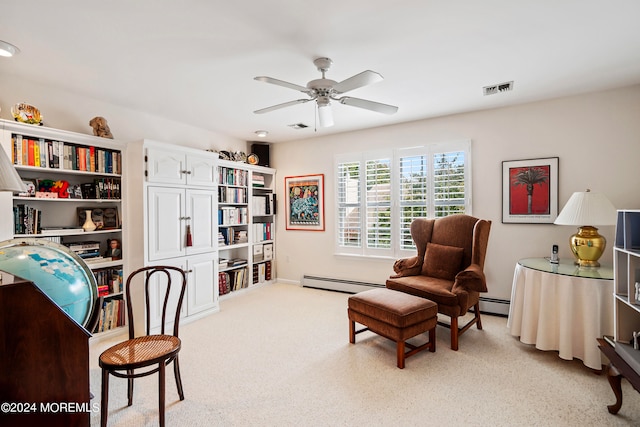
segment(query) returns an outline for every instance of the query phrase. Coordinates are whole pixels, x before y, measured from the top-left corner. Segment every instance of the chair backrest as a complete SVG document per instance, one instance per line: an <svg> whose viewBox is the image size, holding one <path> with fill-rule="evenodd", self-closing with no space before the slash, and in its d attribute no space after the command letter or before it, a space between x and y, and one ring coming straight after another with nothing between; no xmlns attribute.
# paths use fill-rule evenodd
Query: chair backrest
<svg viewBox="0 0 640 427"><path fill-rule="evenodd" d="M468 267L473 262L483 268L488 242L491 221L483 220L464 214L457 214L435 219L418 218L411 223L411 234L418 251L418 256L420 260L424 259L427 243L431 242L442 245L459 247L464 249L462 268Z"/></svg>
<svg viewBox="0 0 640 427"><path fill-rule="evenodd" d="M173 331L172 335L178 336L180 314L186 289L186 273L182 269L172 266L148 266L136 270L129 274L126 283L126 298L129 334L130 339L135 337L134 317L131 294L133 286L143 286L142 290L145 308L145 334L149 336L151 329L151 293L157 293L155 301L162 302L160 334L165 334L165 329L169 319L168 316L172 311L173 307L168 304L171 302L175 308L175 317L173 320ZM172 274L177 274L178 280L172 280ZM172 292L172 285L174 284L179 287ZM157 273L160 277L154 277ZM176 301L176 291L178 292ZM166 286L160 286L161 283Z"/></svg>

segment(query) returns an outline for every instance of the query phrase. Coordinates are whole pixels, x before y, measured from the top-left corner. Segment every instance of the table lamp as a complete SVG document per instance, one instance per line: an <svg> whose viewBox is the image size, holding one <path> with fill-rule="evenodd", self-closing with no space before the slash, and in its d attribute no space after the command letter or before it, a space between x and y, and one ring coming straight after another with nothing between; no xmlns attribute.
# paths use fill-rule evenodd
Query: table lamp
<svg viewBox="0 0 640 427"><path fill-rule="evenodd" d="M578 232L570 237L570 248L576 259L576 264L582 267L600 267L598 260L603 253L606 245L606 239L598 233L596 226L615 225L617 217L617 211L610 201L602 193L592 192L588 189L583 192L574 192L554 222L558 225L571 225L578 226Z"/></svg>
<svg viewBox="0 0 640 427"><path fill-rule="evenodd" d="M4 150L0 146L0 191L26 192L26 187Z"/></svg>

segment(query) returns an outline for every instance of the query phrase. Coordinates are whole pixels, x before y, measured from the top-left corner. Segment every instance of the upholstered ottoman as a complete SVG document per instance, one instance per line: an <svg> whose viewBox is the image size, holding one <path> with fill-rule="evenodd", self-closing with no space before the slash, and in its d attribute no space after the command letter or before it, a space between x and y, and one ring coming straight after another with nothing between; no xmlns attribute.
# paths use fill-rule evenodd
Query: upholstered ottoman
<svg viewBox="0 0 640 427"><path fill-rule="evenodd" d="M355 343L355 335L362 332L369 330L396 342L397 346L397 368L404 369L405 359L427 348L432 352L436 352L436 345L435 330L437 322L437 304L427 299L385 288L380 288L361 292L349 297L348 302L349 334L351 343ZM430 333L428 342L417 347L405 341L427 331ZM356 331L355 322L362 324L366 327ZM405 353L405 346L411 350Z"/></svg>

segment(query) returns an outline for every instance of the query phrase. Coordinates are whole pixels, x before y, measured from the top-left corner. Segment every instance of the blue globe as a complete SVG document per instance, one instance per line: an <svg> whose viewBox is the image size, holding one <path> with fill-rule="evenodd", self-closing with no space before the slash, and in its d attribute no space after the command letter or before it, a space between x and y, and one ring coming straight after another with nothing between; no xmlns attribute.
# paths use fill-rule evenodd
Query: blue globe
<svg viewBox="0 0 640 427"><path fill-rule="evenodd" d="M97 285L92 272L83 260L65 246L50 241L46 239L32 238L24 238L0 242L0 270L4 271L32 282L37 286L67 314L82 326L86 328L92 314L97 297Z"/></svg>

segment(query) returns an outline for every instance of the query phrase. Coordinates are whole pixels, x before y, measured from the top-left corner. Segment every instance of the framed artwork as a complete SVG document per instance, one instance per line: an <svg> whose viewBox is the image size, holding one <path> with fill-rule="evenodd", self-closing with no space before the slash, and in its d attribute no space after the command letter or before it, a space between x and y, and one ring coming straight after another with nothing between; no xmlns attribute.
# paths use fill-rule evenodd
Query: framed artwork
<svg viewBox="0 0 640 427"><path fill-rule="evenodd" d="M324 231L325 227L324 220L324 174L317 174L315 175L293 176L285 177L285 186L286 196L285 200L286 220L286 230Z"/></svg>
<svg viewBox="0 0 640 427"><path fill-rule="evenodd" d="M502 223L553 223L558 215L558 157L507 161L502 161L502 176L503 182L502 203L503 207L502 218Z"/></svg>

